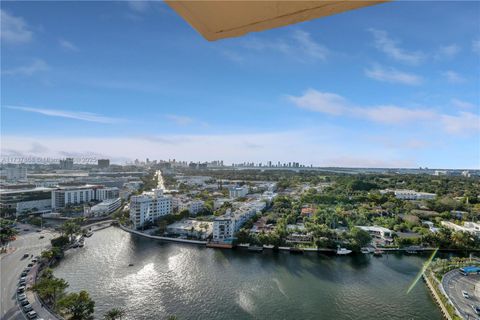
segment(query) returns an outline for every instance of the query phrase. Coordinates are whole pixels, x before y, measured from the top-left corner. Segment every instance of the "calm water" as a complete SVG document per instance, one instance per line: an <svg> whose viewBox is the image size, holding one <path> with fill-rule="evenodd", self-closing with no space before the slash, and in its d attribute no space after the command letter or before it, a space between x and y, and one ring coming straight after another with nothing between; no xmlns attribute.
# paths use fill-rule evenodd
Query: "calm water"
<svg viewBox="0 0 480 320"><path fill-rule="evenodd" d="M331 257L317 254L291 255L287 253L267 253L257 254L244 251L217 250L194 246L164 243L138 237L113 227L98 232L86 241L85 247L70 251L55 270L55 275L66 279L70 284L69 291L87 290L96 302L96 318L101 318L104 312L113 307L121 307L127 311L127 319L161 319L174 314L180 319L427 319L442 319L440 313L422 281L407 296L406 292L426 257L388 255L380 258L363 256ZM127 265L134 262L132 268Z"/></svg>

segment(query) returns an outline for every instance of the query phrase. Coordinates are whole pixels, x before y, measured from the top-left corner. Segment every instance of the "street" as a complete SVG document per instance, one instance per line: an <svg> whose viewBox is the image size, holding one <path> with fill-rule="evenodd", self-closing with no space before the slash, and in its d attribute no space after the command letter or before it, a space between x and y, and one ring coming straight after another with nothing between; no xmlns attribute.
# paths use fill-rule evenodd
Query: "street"
<svg viewBox="0 0 480 320"><path fill-rule="evenodd" d="M442 280L442 286L452 302L465 319L480 319L480 315L476 315L471 305L480 305L480 275L473 275L465 276L459 273L460 270L456 269L446 273ZM465 298L461 291L465 291L469 294L470 298Z"/></svg>
<svg viewBox="0 0 480 320"><path fill-rule="evenodd" d="M44 230L41 232L37 232L38 227L22 224L17 224L20 229L16 240L8 244L15 251L0 256L0 277L1 289L0 310L1 320L14 319L26 319L23 313L20 309L16 299L16 291L20 275L31 261L33 256L38 256L44 250L50 246L50 241L55 235L51 230ZM32 284L37 265L29 273L27 277L27 283ZM43 309L39 306L36 308L37 303L33 307L39 314L39 318L43 318L43 311L37 309ZM33 302L33 294L28 294L29 301ZM30 258L23 258L24 254L29 254ZM29 229L29 231L24 231L24 229ZM40 239L40 235L45 238Z"/></svg>

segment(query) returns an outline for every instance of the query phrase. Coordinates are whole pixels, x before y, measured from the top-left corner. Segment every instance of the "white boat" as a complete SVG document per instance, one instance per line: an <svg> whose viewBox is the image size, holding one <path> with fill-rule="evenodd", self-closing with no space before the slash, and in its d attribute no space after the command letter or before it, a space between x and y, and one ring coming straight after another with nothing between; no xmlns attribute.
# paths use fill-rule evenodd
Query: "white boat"
<svg viewBox="0 0 480 320"><path fill-rule="evenodd" d="M370 247L362 247L361 249L361 253L365 254L369 254L374 252L374 249Z"/></svg>
<svg viewBox="0 0 480 320"><path fill-rule="evenodd" d="M336 252L337 255L347 255L351 253L353 251L345 248L338 248Z"/></svg>

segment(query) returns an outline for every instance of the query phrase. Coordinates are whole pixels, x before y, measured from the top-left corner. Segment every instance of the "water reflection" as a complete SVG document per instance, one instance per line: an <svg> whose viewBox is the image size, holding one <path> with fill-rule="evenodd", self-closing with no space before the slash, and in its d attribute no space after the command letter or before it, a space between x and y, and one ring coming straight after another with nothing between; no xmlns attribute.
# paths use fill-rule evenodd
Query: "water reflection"
<svg viewBox="0 0 480 320"><path fill-rule="evenodd" d="M122 307L127 309L127 319L161 319L173 314L182 319L366 319L442 319L425 286L417 285L408 296L404 293L426 258L414 256L392 256L376 258L369 256L354 256L340 257L318 254L291 255L287 252L254 254L240 250L217 250L194 246L158 242L134 236L115 228L109 228L94 234L86 243L84 248L67 253L66 258L55 270L55 274L66 279L70 284L70 290L88 290L96 302L96 317L100 319L109 308Z"/></svg>

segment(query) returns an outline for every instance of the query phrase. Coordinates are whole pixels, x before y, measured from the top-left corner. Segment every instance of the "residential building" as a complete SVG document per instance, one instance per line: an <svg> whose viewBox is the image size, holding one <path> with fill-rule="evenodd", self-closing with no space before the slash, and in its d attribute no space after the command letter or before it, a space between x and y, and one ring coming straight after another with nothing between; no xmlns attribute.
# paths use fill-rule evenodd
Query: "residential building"
<svg viewBox="0 0 480 320"><path fill-rule="evenodd" d="M6 180L9 181L26 180L27 178L27 167L16 166L14 167L8 167L2 168L1 172L0 173L1 178Z"/></svg>
<svg viewBox="0 0 480 320"><path fill-rule="evenodd" d="M388 244L386 245L393 243L393 236L394 232L390 229L378 226L356 226L359 228L363 230L368 232L372 237L375 240L380 240L376 242L380 242L383 244Z"/></svg>
<svg viewBox="0 0 480 320"><path fill-rule="evenodd" d="M436 195L437 194L431 193L421 192L417 192L413 190L397 189L393 190L391 189L388 189L384 190L380 190L380 193L383 194L390 193L394 193L394 194L397 199L408 200L426 200L435 199Z"/></svg>
<svg viewBox="0 0 480 320"><path fill-rule="evenodd" d="M311 243L313 240L313 235L310 233L290 233L286 238L286 243L300 244L304 244Z"/></svg>
<svg viewBox="0 0 480 320"><path fill-rule="evenodd" d="M86 185L82 186L78 186L62 187L55 190L51 191L51 206L53 210L59 208L63 208L69 205L76 205L91 201L96 200L95 189L99 186L91 185Z"/></svg>
<svg viewBox="0 0 480 320"><path fill-rule="evenodd" d="M199 212L204 208L204 201L200 200L187 200L185 201L179 201L178 204L178 212L180 212L184 210L189 210L190 214L195 215Z"/></svg>
<svg viewBox="0 0 480 320"><path fill-rule="evenodd" d="M235 198L244 197L248 194L249 190L248 186L244 186L240 187L236 186L238 187L233 187L229 189L229 197L231 198Z"/></svg>
<svg viewBox="0 0 480 320"><path fill-rule="evenodd" d="M205 239L212 235L213 229L213 222L204 221L200 221L192 219L188 219L176 222L167 226L166 230L168 234L172 234L177 235Z"/></svg>
<svg viewBox="0 0 480 320"><path fill-rule="evenodd" d="M243 224L255 215L265 209L266 205L265 201L256 200L258 201L254 201L242 203L236 208L232 210L228 209L226 213L222 216L218 217L214 219L213 228L213 242L227 242L233 240L234 234L237 231L243 226Z"/></svg>
<svg viewBox="0 0 480 320"><path fill-rule="evenodd" d="M480 223L476 222L471 222L465 221L463 226L447 221L443 221L442 220L441 225L449 229L456 231L465 232L469 233L478 237L480 237Z"/></svg>
<svg viewBox="0 0 480 320"><path fill-rule="evenodd" d="M86 210L86 212L85 212L87 216L94 216L96 217L110 214L116 211L121 205L121 200L120 198L117 198L113 199L108 199L103 201L98 204L97 204Z"/></svg>
<svg viewBox="0 0 480 320"><path fill-rule="evenodd" d="M116 187L103 187L99 188L95 188L95 200L102 201L110 199L115 199L119 197L119 189Z"/></svg>
<svg viewBox="0 0 480 320"><path fill-rule="evenodd" d="M108 168L110 165L110 160L108 159L98 159L97 163L97 167L100 168Z"/></svg>
<svg viewBox="0 0 480 320"><path fill-rule="evenodd" d="M32 188L12 189L0 189L0 208L7 213L8 211L12 215L16 215L17 217L21 214L28 211L39 212L43 212L50 211L52 202L51 198L53 188L37 187Z"/></svg>
<svg viewBox="0 0 480 320"><path fill-rule="evenodd" d="M72 170L73 168L73 158L67 158L63 160L60 160L60 165L61 169L66 170Z"/></svg>
<svg viewBox="0 0 480 320"><path fill-rule="evenodd" d="M172 200L171 196L163 195L163 190L159 189L155 189L151 192L145 192L141 195L131 197L130 202L130 218L135 228L142 227L146 223L152 223L161 217L172 213Z"/></svg>

